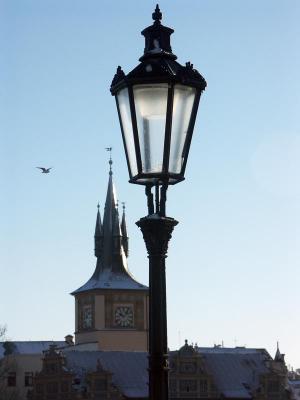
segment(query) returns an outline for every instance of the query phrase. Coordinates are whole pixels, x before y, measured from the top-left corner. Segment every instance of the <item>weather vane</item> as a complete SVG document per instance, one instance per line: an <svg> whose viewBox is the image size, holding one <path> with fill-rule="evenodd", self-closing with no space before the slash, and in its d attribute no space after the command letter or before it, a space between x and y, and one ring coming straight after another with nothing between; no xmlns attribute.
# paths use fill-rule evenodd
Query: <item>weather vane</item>
<svg viewBox="0 0 300 400"><path fill-rule="evenodd" d="M109 162L110 168L110 175L112 172L112 162L113 164L111 155L112 153L112 147L107 147L105 148L110 154Z"/></svg>

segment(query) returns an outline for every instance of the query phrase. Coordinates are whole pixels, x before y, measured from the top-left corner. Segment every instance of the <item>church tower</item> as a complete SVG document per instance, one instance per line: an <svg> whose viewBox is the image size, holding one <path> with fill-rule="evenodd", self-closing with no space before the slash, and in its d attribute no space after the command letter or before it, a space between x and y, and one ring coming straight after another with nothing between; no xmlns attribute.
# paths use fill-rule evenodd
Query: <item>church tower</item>
<svg viewBox="0 0 300 400"><path fill-rule="evenodd" d="M75 298L75 344L98 343L98 350L139 351L147 351L148 343L148 287L136 281L130 273L127 266L128 248L128 241L125 217L125 207L124 203L122 219L120 223L116 193L112 176L112 159L109 160L110 165L109 178L104 213L102 222L98 203L94 241L95 246L94 251L97 259L95 271L92 276L83 286L71 293Z"/></svg>

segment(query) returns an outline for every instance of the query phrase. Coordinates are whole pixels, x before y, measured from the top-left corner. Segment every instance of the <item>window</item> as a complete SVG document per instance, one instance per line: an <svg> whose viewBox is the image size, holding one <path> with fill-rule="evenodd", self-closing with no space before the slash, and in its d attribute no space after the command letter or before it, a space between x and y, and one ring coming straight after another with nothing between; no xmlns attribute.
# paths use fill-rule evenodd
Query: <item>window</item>
<svg viewBox="0 0 300 400"><path fill-rule="evenodd" d="M169 384L170 392L176 392L177 388L177 381L174 379L170 379Z"/></svg>
<svg viewBox="0 0 300 400"><path fill-rule="evenodd" d="M268 383L267 388L268 392L278 392L279 390L279 382L276 380L272 380L268 381Z"/></svg>
<svg viewBox="0 0 300 400"><path fill-rule="evenodd" d="M95 382L95 390L98 391L103 391L107 389L107 380L105 379L96 379Z"/></svg>
<svg viewBox="0 0 300 400"><path fill-rule="evenodd" d="M200 388L200 392L202 393L206 393L208 389L208 387L207 380L201 379L203 380L200 380L199 384Z"/></svg>
<svg viewBox="0 0 300 400"><path fill-rule="evenodd" d="M56 382L48 382L47 385L47 393L51 393L51 394L59 392L58 391L58 383Z"/></svg>
<svg viewBox="0 0 300 400"><path fill-rule="evenodd" d="M52 362L53 363L47 363L46 366L46 372L49 373L56 373L58 370L57 364Z"/></svg>
<svg viewBox="0 0 300 400"><path fill-rule="evenodd" d="M7 378L7 386L12 387L16 386L16 372L9 372Z"/></svg>
<svg viewBox="0 0 300 400"><path fill-rule="evenodd" d="M39 393L37 394L43 393L43 388L44 390L43 385L43 384L38 383L36 386L36 393Z"/></svg>
<svg viewBox="0 0 300 400"><path fill-rule="evenodd" d="M93 323L92 316L92 306L90 305L84 305L82 309L82 327L86 329L91 328L92 328L92 321Z"/></svg>
<svg viewBox="0 0 300 400"><path fill-rule="evenodd" d="M24 383L25 387L29 387L33 386L33 373L31 372L25 372Z"/></svg>
<svg viewBox="0 0 300 400"><path fill-rule="evenodd" d="M79 328L82 329L86 329L88 330L93 328L94 320L93 321L94 303L94 297L92 296L85 296L83 297L78 299L78 305L79 315L78 313L79 321Z"/></svg>
<svg viewBox="0 0 300 400"><path fill-rule="evenodd" d="M169 364L169 366L173 373L174 370L175 372L176 370L176 365L174 361L170 361Z"/></svg>
<svg viewBox="0 0 300 400"><path fill-rule="evenodd" d="M192 373L196 373L197 369L197 367L196 363L192 362L184 362L180 364L180 372L183 373L187 373L191 374Z"/></svg>
<svg viewBox="0 0 300 400"><path fill-rule="evenodd" d="M181 392L186 392L186 393L190 392L194 392L197 391L197 381L195 380L181 380L179 386Z"/></svg>
<svg viewBox="0 0 300 400"><path fill-rule="evenodd" d="M63 381L61 384L61 392L65 392L64 393L69 391L69 386L67 381Z"/></svg>

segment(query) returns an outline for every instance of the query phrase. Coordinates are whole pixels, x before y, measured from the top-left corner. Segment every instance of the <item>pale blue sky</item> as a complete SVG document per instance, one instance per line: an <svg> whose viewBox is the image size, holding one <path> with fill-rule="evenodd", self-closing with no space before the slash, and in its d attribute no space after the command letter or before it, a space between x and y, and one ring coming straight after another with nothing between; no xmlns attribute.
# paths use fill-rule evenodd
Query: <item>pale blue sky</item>
<svg viewBox="0 0 300 400"><path fill-rule="evenodd" d="M171 242L167 264L169 346L174 349L187 338L202 347L224 342L225 346L243 345L265 347L274 355L277 339L290 365L300 367L299 317L300 295L300 191L299 184L300 162L300 72L299 37L300 4L298 0L164 0L160 2L164 24L173 28L172 47L180 63L191 61L207 80L208 86L201 102L186 173L186 181L169 189L167 214L179 220ZM9 336L16 340L60 339L74 330L74 302L69 293L84 283L92 274L95 262L93 255L93 235L98 199L103 208L108 177L106 146L113 146L114 178L120 200L127 202L127 219L130 238L129 268L140 281L147 284L148 274L146 252L141 235L134 222L147 213L143 187L129 184L114 100L110 95L109 86L118 64L127 72L136 65L145 45L140 31L150 24L154 1L1 0L0 5L0 85L1 103L0 107L1 237L0 323L7 323ZM41 175L35 166L54 166L50 175Z"/></svg>

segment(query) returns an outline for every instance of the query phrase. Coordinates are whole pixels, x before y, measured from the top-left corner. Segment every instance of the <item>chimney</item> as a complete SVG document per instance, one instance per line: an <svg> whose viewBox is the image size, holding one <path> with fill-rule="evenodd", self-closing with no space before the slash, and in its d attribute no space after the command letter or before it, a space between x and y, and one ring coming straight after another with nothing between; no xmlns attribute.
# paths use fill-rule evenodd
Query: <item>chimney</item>
<svg viewBox="0 0 300 400"><path fill-rule="evenodd" d="M69 334L70 335L66 335L65 338L65 343L70 346L73 346L74 344L73 340L73 336Z"/></svg>

